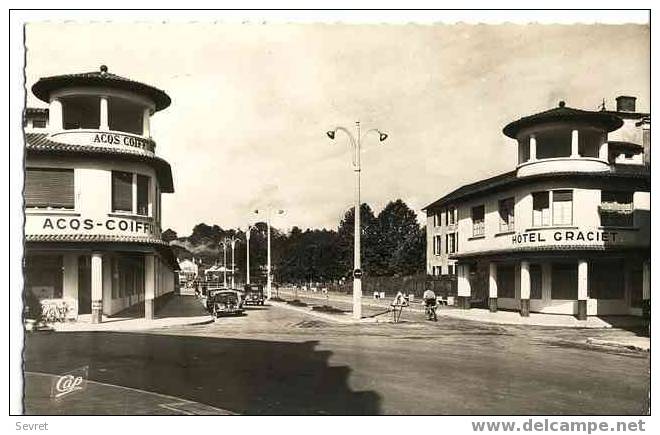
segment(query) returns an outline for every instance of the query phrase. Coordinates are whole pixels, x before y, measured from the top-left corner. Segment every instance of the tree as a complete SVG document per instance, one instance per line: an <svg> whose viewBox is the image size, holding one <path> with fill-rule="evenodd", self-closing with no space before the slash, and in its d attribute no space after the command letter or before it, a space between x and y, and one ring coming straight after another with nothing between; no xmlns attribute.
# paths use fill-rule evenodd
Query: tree
<svg viewBox="0 0 660 435"><path fill-rule="evenodd" d="M420 236L421 229L414 211L400 199L388 203L378 216L375 223L376 231L376 247L373 258L372 273L376 275L387 276L404 273L400 266L404 266L403 259L409 259L414 258L414 253L401 252L395 257L395 253L401 250L414 249Z"/></svg>
<svg viewBox="0 0 660 435"><path fill-rule="evenodd" d="M344 276L350 276L353 269L354 260L354 207L351 207L345 214L338 227L339 263ZM373 211L368 204L362 203L360 208L361 244L361 251L362 269L370 273L372 265L375 246L374 228L375 218Z"/></svg>
<svg viewBox="0 0 660 435"><path fill-rule="evenodd" d="M178 237L177 233L173 230L168 228L168 229L161 233L162 240L168 243L172 241L177 239Z"/></svg>

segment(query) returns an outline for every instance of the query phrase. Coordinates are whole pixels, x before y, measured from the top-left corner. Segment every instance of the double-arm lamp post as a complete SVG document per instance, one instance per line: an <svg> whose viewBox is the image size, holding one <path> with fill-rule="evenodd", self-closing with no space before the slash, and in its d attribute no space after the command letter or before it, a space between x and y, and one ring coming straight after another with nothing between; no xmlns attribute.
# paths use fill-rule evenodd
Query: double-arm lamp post
<svg viewBox="0 0 660 435"><path fill-rule="evenodd" d="M246 229L245 235L246 239L246 284L250 284L250 242L251 230L256 227L252 225L248 225Z"/></svg>
<svg viewBox="0 0 660 435"><path fill-rule="evenodd" d="M232 235L231 237L227 237L221 242L220 242L223 247L224 251L224 287L227 288L227 281L226 272L227 268L226 255L226 251L227 247L231 247L231 262L232 266L231 271L231 289L235 288L235 244L241 240Z"/></svg>
<svg viewBox="0 0 660 435"><path fill-rule="evenodd" d="M354 217L354 260L353 283L353 317L356 319L361 319L361 306L362 292L361 279L362 275L360 253L360 218L361 202L360 198L361 144L362 139L372 132L378 133L380 143L387 139L388 135L377 129L370 129L362 135L360 129L360 122L356 121L356 128L357 133L355 137L350 131L343 127L338 127L326 133L329 138L334 140L337 131L343 131L349 138L354 151L353 160L353 165L355 176L355 194Z"/></svg>
<svg viewBox="0 0 660 435"><path fill-rule="evenodd" d="M267 221L267 299L270 300L272 295L272 286L271 263L271 225L270 223L272 215L273 210L271 206L269 206L264 210L255 209L255 214L266 213ZM276 212L279 216L285 212L282 210L278 210Z"/></svg>

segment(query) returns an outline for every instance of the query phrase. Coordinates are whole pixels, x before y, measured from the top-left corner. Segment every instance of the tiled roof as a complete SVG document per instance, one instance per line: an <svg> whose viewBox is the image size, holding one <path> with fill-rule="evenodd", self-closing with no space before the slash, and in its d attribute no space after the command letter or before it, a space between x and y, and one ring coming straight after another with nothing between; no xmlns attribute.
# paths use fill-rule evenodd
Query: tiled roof
<svg viewBox="0 0 660 435"><path fill-rule="evenodd" d="M650 169L644 165L617 164L610 166L610 171L594 173L580 172L570 172L550 173L521 177L517 177L516 170L508 172L486 179L462 186L428 205L421 210L425 210L453 202L477 194L483 194L501 188L543 179L567 177L610 178L622 178L645 179L650 182Z"/></svg>
<svg viewBox="0 0 660 435"><path fill-rule="evenodd" d="M612 131L617 129L623 125L623 121L620 117L609 112L601 111L589 111L566 107L563 102L560 102L558 107L532 115L524 117L510 123L503 128L503 133L509 137L516 139L518 134L521 129L534 125L552 122L573 121L584 121L594 125L598 125L604 128L608 131Z"/></svg>
<svg viewBox="0 0 660 435"><path fill-rule="evenodd" d="M107 67L101 66L100 71L72 74L67 74L40 78L39 81L32 86L32 92L42 101L49 102L49 98L51 93L56 90L69 87L99 87L114 88L144 95L154 102L157 110L161 110L167 107L171 104L171 99L164 91L148 85L120 76L107 72Z"/></svg>
<svg viewBox="0 0 660 435"><path fill-rule="evenodd" d="M156 170L162 191L166 193L172 193L174 190L170 164L158 157L152 155L139 148L128 147L122 148L117 148L81 145L69 144L55 141L44 133L25 133L25 147L28 152L45 153L61 153L82 154L96 156L106 156L110 155L127 160L140 161L151 165Z"/></svg>
<svg viewBox="0 0 660 435"><path fill-rule="evenodd" d="M168 243L158 238L152 237L121 236L111 235L81 234L50 234L36 235L32 234L25 236L25 241L28 242L105 242L128 243L139 243L153 245L159 245L168 246Z"/></svg>

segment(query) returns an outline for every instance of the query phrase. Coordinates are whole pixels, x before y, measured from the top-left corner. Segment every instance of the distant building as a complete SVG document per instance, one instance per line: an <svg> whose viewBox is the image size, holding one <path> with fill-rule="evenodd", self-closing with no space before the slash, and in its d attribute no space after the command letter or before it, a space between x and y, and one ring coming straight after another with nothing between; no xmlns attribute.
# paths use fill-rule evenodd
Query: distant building
<svg viewBox="0 0 660 435"><path fill-rule="evenodd" d="M111 315L136 304L144 304L146 318L153 318L155 299L174 290L176 262L171 249L161 238L161 194L174 192L170 165L155 154L156 144L151 136L150 119L154 113L169 106L170 98L161 90L111 73L103 66L100 71L40 78L31 88L35 96L49 105L48 109L25 109L25 131L25 291L29 297L73 301L79 314L91 314L91 322L100 322L103 314Z"/></svg>
<svg viewBox="0 0 660 435"><path fill-rule="evenodd" d="M588 111L569 108L562 101L557 108L522 118L507 125L502 132L518 143L518 163L515 170L461 187L425 207L427 218L427 272L434 275L458 274L458 303L466 309L472 304L518 310L524 315L531 312L574 314L583 320L589 315L625 314L642 315L643 307L650 308L650 114L635 111L635 97L617 97L617 111Z"/></svg>
<svg viewBox="0 0 660 435"><path fill-rule="evenodd" d="M194 258L192 260L186 259L178 261L179 269L179 283L183 284L194 281L198 278L199 274L199 268Z"/></svg>

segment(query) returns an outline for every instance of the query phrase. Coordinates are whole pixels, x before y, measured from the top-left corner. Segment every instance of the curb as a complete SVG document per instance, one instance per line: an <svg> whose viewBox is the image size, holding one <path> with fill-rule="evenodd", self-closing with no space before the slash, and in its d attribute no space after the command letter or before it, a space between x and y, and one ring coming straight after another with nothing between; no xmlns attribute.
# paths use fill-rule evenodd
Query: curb
<svg viewBox="0 0 660 435"><path fill-rule="evenodd" d="M63 333L76 332L129 332L144 331L163 328L202 325L213 323L215 319L211 316L195 316L199 319L188 322L180 322L168 324L152 324L146 322L142 324L133 326L111 325L115 322L109 322L98 324L95 324L101 326L92 326L92 324L81 325L77 325L70 327L56 327L51 326L47 329L40 329L29 331L32 332L59 332Z"/></svg>
<svg viewBox="0 0 660 435"><path fill-rule="evenodd" d="M605 346L625 349L644 352L650 352L650 341L649 343L649 347L640 346L635 344L618 342L616 341L607 340L592 338L587 338L585 343L592 345Z"/></svg>

